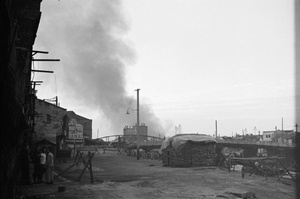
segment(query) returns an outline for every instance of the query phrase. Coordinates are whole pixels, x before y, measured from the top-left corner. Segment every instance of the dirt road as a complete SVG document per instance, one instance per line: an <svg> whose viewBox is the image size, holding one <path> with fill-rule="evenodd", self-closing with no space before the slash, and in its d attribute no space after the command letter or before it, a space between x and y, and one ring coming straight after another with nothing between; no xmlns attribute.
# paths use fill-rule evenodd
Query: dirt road
<svg viewBox="0 0 300 199"><path fill-rule="evenodd" d="M58 198L64 198L71 194L73 198L143 198L147 199L154 198L240 198L248 196L248 198L255 198L272 199L290 199L295 198L294 185L291 180L281 182L274 178L266 178L254 175L250 176L246 175L245 178L241 178L241 173L236 171L228 173L228 171L214 167L176 168L163 167L160 161L139 159L141 160L136 160L136 158L122 155L117 155L116 152L107 152L106 154L96 155L93 160L93 164L94 184L90 185L90 177L87 171L84 175L82 181L85 185L72 187L66 192L56 196ZM80 173L74 170L65 174L66 178L73 180L77 179ZM66 168L70 164L59 165L60 169ZM75 169L82 169L82 166Z"/></svg>
<svg viewBox="0 0 300 199"><path fill-rule="evenodd" d="M107 152L106 154L96 155L93 160L93 169L94 183L90 184L90 177L88 172L85 173L80 183L71 182L65 183L56 181L54 185L44 186L44 189L51 189L47 195L48 198L65 198L80 199L84 198L107 199L123 198L134 199L171 198L203 198L207 199L230 198L249 198L272 199L291 199L295 198L294 185L291 180L279 181L271 177L266 180L264 177L254 175L250 176L246 175L245 178L241 178L241 173L236 171L228 173L228 171L214 167L176 168L163 167L160 161L139 159L138 161L136 158L117 154L116 152ZM65 178L75 181L79 176L84 165L81 165L64 174ZM61 163L56 167L61 171L65 169L72 164L72 160L66 163ZM62 185L66 187L66 192L57 193L57 187Z"/></svg>

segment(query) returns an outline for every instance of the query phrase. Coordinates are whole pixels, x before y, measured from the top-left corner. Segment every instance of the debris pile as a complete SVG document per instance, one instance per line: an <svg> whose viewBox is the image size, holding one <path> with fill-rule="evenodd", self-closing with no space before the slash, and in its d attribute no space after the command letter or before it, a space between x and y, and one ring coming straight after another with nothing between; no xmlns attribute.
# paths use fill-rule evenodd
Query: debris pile
<svg viewBox="0 0 300 199"><path fill-rule="evenodd" d="M216 165L217 156L216 153L216 143L214 139L210 136L205 135L201 134L186 134L188 135L182 134L184 135L177 135L173 137L168 140L163 144L161 149L163 166L178 167L185 167L208 166L212 166Z"/></svg>
<svg viewBox="0 0 300 199"><path fill-rule="evenodd" d="M233 198L249 199L257 199L256 194L252 192L239 193L235 192L227 192L224 194L231 196L235 197Z"/></svg>

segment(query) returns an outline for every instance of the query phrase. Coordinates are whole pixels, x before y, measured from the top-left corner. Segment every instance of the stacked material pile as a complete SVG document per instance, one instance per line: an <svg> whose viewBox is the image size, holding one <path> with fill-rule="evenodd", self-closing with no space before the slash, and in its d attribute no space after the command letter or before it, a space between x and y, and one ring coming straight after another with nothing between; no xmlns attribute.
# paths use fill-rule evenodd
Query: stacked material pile
<svg viewBox="0 0 300 199"><path fill-rule="evenodd" d="M217 157L216 152L216 143L214 139L210 136L205 135L201 134L184 134L180 135L177 135L164 142L161 149L162 155L163 166L180 167L186 167L207 166L211 166L216 165L216 161Z"/></svg>

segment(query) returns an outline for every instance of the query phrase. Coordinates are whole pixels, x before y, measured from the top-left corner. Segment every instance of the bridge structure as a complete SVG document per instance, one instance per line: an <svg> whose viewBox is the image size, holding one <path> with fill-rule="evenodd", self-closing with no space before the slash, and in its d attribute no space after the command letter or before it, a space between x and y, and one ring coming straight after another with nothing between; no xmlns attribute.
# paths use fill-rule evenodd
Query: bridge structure
<svg viewBox="0 0 300 199"><path fill-rule="evenodd" d="M102 140L108 144L114 145L115 144L117 145L120 139L121 147L125 147L131 149L135 149L138 147L141 149L147 150L158 149L161 147L163 140L163 138L154 136L144 135L126 135L123 134L119 135L112 135L100 137Z"/></svg>
<svg viewBox="0 0 300 199"><path fill-rule="evenodd" d="M262 148L269 147L289 148L294 148L295 146L295 144L293 143L282 143L278 142L278 143L273 142L261 141L252 141L236 140L232 140L216 139L218 145L222 145L230 147L231 145L231 147L246 146L244 145L254 146Z"/></svg>
<svg viewBox="0 0 300 199"><path fill-rule="evenodd" d="M217 153L219 153L226 147L243 149L244 153L244 157L250 157L257 156L258 149L266 149L268 156L275 156L294 157L295 144L291 143L279 143L259 141L255 141L233 140L234 139L228 140L220 139L216 139L216 143ZM107 136L101 137L101 139L108 143L113 143L113 142L117 143L120 137L122 143L126 143L126 147L130 149L137 149L138 146L141 149L147 150L160 149L163 141L163 138L158 137L154 136L138 135L111 135Z"/></svg>
<svg viewBox="0 0 300 199"><path fill-rule="evenodd" d="M268 156L280 156L293 158L294 155L295 145L294 143L277 143L273 142L257 141L253 141L235 140L231 140L217 139L217 150L221 150L225 147L235 148L239 148L244 150L244 157L250 157L257 156L258 150L259 149L265 149L267 152Z"/></svg>

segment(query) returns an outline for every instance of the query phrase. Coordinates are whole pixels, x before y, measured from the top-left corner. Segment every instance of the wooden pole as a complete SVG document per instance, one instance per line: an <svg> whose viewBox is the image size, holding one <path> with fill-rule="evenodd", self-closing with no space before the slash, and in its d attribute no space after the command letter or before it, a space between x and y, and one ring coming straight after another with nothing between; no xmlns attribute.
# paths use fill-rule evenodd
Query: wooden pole
<svg viewBox="0 0 300 199"><path fill-rule="evenodd" d="M32 50L32 52L36 54L36 53L47 54L50 52L44 51Z"/></svg>
<svg viewBox="0 0 300 199"><path fill-rule="evenodd" d="M282 139L281 140L283 144L283 134L284 136L283 129L283 117L282 120Z"/></svg>
<svg viewBox="0 0 300 199"><path fill-rule="evenodd" d="M60 59L32 59L32 61L60 61Z"/></svg>
<svg viewBox="0 0 300 199"><path fill-rule="evenodd" d="M141 159L140 158L139 155L140 157L139 148L139 132L140 134L139 129L140 122L139 117L139 93L140 89L136 89L137 93L137 122L136 126L137 140L137 160Z"/></svg>
<svg viewBox="0 0 300 199"><path fill-rule="evenodd" d="M87 168L89 169L91 178L91 183L93 183L93 176L91 166L91 161L94 155L94 153L90 153L90 151L89 151L88 155L88 159L87 163L83 158L82 161L85 166L80 175L78 179L78 181L80 181L83 175Z"/></svg>
<svg viewBox="0 0 300 199"><path fill-rule="evenodd" d="M75 162L65 170L63 171L55 177L54 178L53 180L57 179L57 178L65 173L73 167L78 164L81 160L79 160Z"/></svg>
<svg viewBox="0 0 300 199"><path fill-rule="evenodd" d="M93 174L92 167L92 163L91 159L93 158L94 154L93 152L92 156L89 151L89 157L91 157L90 161L88 162L90 163L89 167L90 175L91 183L93 183Z"/></svg>
<svg viewBox="0 0 300 199"><path fill-rule="evenodd" d="M49 73L53 73L53 71L41 70L31 70L32 72L36 72Z"/></svg>

